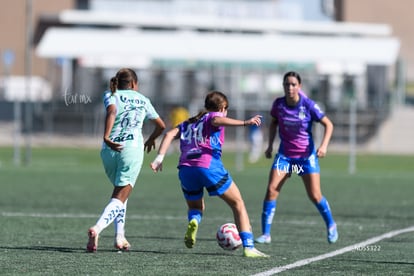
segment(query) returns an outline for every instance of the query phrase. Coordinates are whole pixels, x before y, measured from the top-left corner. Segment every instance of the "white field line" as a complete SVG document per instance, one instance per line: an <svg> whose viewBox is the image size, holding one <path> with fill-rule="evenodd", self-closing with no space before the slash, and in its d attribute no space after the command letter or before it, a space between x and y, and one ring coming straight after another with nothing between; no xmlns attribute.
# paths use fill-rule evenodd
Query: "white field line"
<svg viewBox="0 0 414 276"><path fill-rule="evenodd" d="M371 245L385 239L391 238L398 235L414 231L414 226L406 228L392 231L376 237L371 238L362 242L339 249L329 253L324 254L314 257L301 260L284 266L276 267L267 271L261 272L252 276L264 276L273 275L281 272L299 267L304 266L311 263L329 258L362 248L367 247L365 246Z"/></svg>
<svg viewBox="0 0 414 276"><path fill-rule="evenodd" d="M0 217L22 217L55 218L70 218L68 219L77 218L98 218L100 214L94 214L78 213L80 214L72 213L37 213L15 212L0 212ZM185 210L183 210L183 216L168 216L146 215L141 215L127 214L128 219L135 220L179 220L179 221L188 219L186 215ZM295 225L316 225L324 223L320 219L314 220L282 220L278 219L276 223L288 224ZM210 217L207 219L217 221L222 221L233 220L233 217ZM339 225L356 226L361 227L361 225L356 223L348 222L344 222ZM255 220L251 219L251 223Z"/></svg>

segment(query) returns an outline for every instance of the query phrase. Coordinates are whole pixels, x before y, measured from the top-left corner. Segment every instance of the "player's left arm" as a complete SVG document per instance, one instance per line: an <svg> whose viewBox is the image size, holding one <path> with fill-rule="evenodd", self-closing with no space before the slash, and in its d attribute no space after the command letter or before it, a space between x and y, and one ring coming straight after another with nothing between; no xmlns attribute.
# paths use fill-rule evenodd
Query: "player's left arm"
<svg viewBox="0 0 414 276"><path fill-rule="evenodd" d="M253 125L260 126L261 124L261 120L262 116L260 115L256 115L246 120L240 120L227 117L223 117L217 116L213 118L211 122L213 126L243 126Z"/></svg>
<svg viewBox="0 0 414 276"><path fill-rule="evenodd" d="M151 120L154 124L155 125L153 131L147 140L145 141L144 146L144 151L146 150L148 154L152 149L155 149L155 141L163 132L166 127L166 126L163 120L159 117L158 118Z"/></svg>
<svg viewBox="0 0 414 276"><path fill-rule="evenodd" d="M325 116L319 121L324 127L324 133L323 138L319 147L317 150L317 156L322 158L323 157L325 156L327 152L327 148L331 138L333 131L334 126L330 119L326 116Z"/></svg>

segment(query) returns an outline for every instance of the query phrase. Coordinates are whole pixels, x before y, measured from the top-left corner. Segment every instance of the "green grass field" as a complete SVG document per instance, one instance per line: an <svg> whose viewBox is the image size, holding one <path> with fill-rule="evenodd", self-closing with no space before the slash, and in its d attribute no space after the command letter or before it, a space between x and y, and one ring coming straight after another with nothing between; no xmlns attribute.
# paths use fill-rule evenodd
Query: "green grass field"
<svg viewBox="0 0 414 276"><path fill-rule="evenodd" d="M347 168L348 160L346 155L333 154L321 160L323 193L329 201L339 228L340 238L336 244L327 244L324 224L316 209L307 198L300 178L294 175L285 186L279 199L272 234L272 244L256 246L272 256L268 259L243 259L241 250L230 252L222 250L215 241L216 228L223 223L232 221L231 210L218 198L206 197L206 210L200 227L196 247L190 250L184 246L183 237L186 227L186 207L180 189L175 166L177 158L173 155L166 158L163 172L155 174L148 168L154 154L147 155L145 163L128 205L127 237L132 245L132 251L125 253L118 253L113 250L113 226L108 227L101 235L98 252L94 254L85 253L88 227L94 224L110 196L112 188L105 176L100 162L98 149L33 149L32 163L28 166L16 167L12 164L13 153L11 148L1 148L0 153L0 275L185 275L251 275L269 271L285 270L286 275L414 275L414 182L414 156L386 156L358 155L357 160L357 173L349 176ZM260 235L260 215L270 161L264 159L253 165L245 164L245 170L239 173L234 169L234 153L225 153L224 162L241 190L249 212L254 234ZM350 251L343 250L387 233L393 233ZM312 262L313 258L334 251L333 257L322 257L317 261ZM409 229L403 233L391 232L402 229Z"/></svg>

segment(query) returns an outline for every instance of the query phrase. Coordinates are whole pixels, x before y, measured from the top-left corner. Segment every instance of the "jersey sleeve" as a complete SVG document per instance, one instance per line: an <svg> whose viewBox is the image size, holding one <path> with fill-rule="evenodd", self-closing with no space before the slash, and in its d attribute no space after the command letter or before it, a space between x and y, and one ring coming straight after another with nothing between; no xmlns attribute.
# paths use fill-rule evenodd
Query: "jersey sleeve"
<svg viewBox="0 0 414 276"><path fill-rule="evenodd" d="M151 120L156 119L160 117L158 113L157 112L149 99L147 97L147 102L146 109L147 113L146 115L146 119L150 119Z"/></svg>
<svg viewBox="0 0 414 276"><path fill-rule="evenodd" d="M215 117L225 117L223 113L219 112L209 112L209 116L208 117L207 122L211 128L211 129L215 130L219 130L223 128L223 126L214 126L212 123L212 119Z"/></svg>
<svg viewBox="0 0 414 276"><path fill-rule="evenodd" d="M319 122L325 115L324 111L322 111L318 104L311 100L309 102L310 108L310 112L311 116L314 121L318 121Z"/></svg>
<svg viewBox="0 0 414 276"><path fill-rule="evenodd" d="M106 91L104 94L103 99L105 110L109 105L116 104L116 100L114 96L111 95L113 94L109 91Z"/></svg>

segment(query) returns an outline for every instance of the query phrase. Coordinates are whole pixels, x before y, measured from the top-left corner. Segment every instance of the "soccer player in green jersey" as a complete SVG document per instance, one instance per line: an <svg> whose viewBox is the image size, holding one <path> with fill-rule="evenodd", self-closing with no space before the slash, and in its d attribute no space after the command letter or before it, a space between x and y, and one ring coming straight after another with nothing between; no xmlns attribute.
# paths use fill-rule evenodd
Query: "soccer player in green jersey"
<svg viewBox="0 0 414 276"><path fill-rule="evenodd" d="M89 228L88 233L89 240L86 248L88 252L96 252L98 244L98 239L100 232L113 222L115 226L115 240L114 245L117 250L127 250L131 247L125 236L125 218L127 206L127 201L142 167L144 151L150 152L155 146L155 139L160 136L165 128L165 124L156 111L148 98L138 92L138 79L136 73L132 70L128 68L123 68L118 71L115 77L111 78L110 83L110 91L106 91L104 95L104 105L106 109L106 113L104 134L101 152L101 157L106 174L114 187L110 202L107 204L95 225ZM143 122L147 119L151 120L155 126L149 138L144 142L142 131Z"/></svg>

